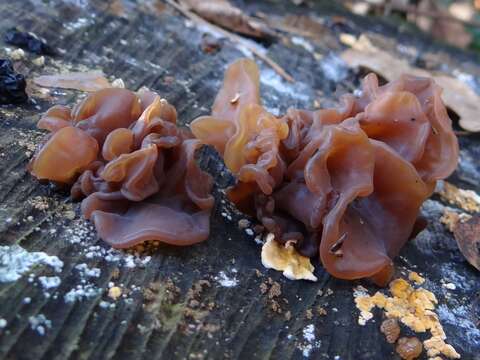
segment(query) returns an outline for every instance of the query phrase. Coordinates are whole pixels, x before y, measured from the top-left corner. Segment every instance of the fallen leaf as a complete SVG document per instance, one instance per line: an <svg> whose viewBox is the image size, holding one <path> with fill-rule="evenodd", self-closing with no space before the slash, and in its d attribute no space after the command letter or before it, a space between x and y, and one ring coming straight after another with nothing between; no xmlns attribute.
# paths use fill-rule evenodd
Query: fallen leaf
<svg viewBox="0 0 480 360"><path fill-rule="evenodd" d="M228 0L212 0L208 1L200 0L180 0L179 3L188 9L194 12L206 20L222 27L238 33L258 38L270 38L275 34L262 22L255 19L247 15L239 8L233 5Z"/></svg>
<svg viewBox="0 0 480 360"><path fill-rule="evenodd" d="M274 240L274 235L270 233L267 237L266 241L262 248L261 255L262 264L267 268L271 268L278 271L282 271L284 276L291 280L304 280L317 281L317 277L313 274L314 268L310 261L310 259L299 254L291 244L287 244L283 245Z"/></svg>
<svg viewBox="0 0 480 360"><path fill-rule="evenodd" d="M423 69L411 66L408 61L378 48L372 44L365 35L361 35L353 44L350 39L345 39L352 48L346 50L341 54L341 58L351 67L362 68L376 73L382 77L390 81L395 80L403 74L408 74L425 77L432 77L443 89L442 98L446 105L456 113L460 118L460 126L466 130L474 132L480 131L480 98L471 87L460 80L451 76L442 74L433 74Z"/></svg>
<svg viewBox="0 0 480 360"><path fill-rule="evenodd" d="M98 91L99 90L112 87L109 81L104 76L103 71L91 71L89 72L75 72L51 75L45 75L39 76L33 79L34 83L39 86L46 87L53 87L67 89L71 89L90 92Z"/></svg>
<svg viewBox="0 0 480 360"><path fill-rule="evenodd" d="M321 37L321 35L327 31L327 28L320 22L309 16L301 15L288 15L282 18L283 24L288 27L309 34L313 37Z"/></svg>
<svg viewBox="0 0 480 360"><path fill-rule="evenodd" d="M472 218L465 222L458 222L454 230L454 236L457 242L459 248L462 253L468 262L478 270L480 270L480 215L474 215Z"/></svg>
<svg viewBox="0 0 480 360"><path fill-rule="evenodd" d="M439 19L434 22L434 25L431 32L434 37L450 44L464 49L468 47L471 43L473 38L472 34L468 32L463 24L458 22L447 19Z"/></svg>
<svg viewBox="0 0 480 360"><path fill-rule="evenodd" d="M465 48L472 42L472 35L466 30L464 25L461 23L448 18L451 12L454 17L461 11L465 12L461 5L457 4L450 8L450 11L439 4L438 1L430 0L421 0L416 9L422 13L414 18L414 21L418 27L424 31L432 34L432 36L443 41L455 46ZM422 14L428 14L428 16Z"/></svg>

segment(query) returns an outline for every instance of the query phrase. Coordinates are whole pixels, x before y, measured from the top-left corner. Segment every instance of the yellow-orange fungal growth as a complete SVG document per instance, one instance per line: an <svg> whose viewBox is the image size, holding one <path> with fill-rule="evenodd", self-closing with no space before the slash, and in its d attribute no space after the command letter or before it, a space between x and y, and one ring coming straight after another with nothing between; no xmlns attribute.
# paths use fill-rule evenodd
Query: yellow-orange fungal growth
<svg viewBox="0 0 480 360"><path fill-rule="evenodd" d="M415 288L406 280L400 278L394 280L389 284L390 296L377 291L372 297L367 293L366 289L360 287L354 290L354 296L356 307L360 310L359 325L365 325L367 321L373 318L372 310L376 307L382 309L385 315L389 319L396 319L415 332L422 333L429 331L431 335L423 344L429 357L433 357L440 354L450 358L460 358L460 356L452 346L446 343L446 335L435 311L438 301L433 293L421 287Z"/></svg>

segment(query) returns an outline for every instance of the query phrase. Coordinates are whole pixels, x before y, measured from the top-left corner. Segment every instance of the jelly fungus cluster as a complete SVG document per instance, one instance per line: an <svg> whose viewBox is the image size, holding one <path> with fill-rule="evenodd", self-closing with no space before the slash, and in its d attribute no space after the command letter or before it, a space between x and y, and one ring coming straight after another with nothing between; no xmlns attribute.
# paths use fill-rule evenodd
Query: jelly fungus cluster
<svg viewBox="0 0 480 360"><path fill-rule="evenodd" d="M100 237L114 247L128 247L147 240L156 240L175 245L188 245L207 239L209 232L209 216L213 203L211 177L200 169L195 162L195 150L202 144L212 145L222 156L227 167L237 178L237 184L227 190L229 198L242 212L256 217L280 244L293 244L300 254L309 257L319 255L323 265L333 276L344 279L371 278L379 284L386 284L393 271L393 259L415 230L420 206L431 195L437 180L447 177L457 166L458 144L441 97L441 89L430 79L406 75L384 86L379 86L377 77L372 74L364 78L362 96L344 95L339 108L310 111L290 108L285 115L278 117L271 114L261 105L258 67L252 60L241 59L229 66L210 115L197 118L191 124L191 131L176 126L176 112L173 106L153 92L134 93L123 89L104 89L92 94L72 109L61 106L52 107L37 124L50 132L30 164L31 173L38 178L69 184L74 198L84 197L81 211L94 222Z"/></svg>

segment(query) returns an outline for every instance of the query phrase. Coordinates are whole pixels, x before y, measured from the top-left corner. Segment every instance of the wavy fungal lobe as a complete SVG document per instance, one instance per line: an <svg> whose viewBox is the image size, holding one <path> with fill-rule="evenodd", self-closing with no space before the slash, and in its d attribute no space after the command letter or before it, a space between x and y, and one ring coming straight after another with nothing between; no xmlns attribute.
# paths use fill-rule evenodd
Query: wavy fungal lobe
<svg viewBox="0 0 480 360"><path fill-rule="evenodd" d="M364 79L362 96L357 98L352 95L343 96L340 107L315 111L289 109L284 116L276 117L266 111L261 105L259 94L259 72L252 60L242 59L232 64L226 72L223 85L215 100L212 114L194 120L191 125L192 133L203 142L214 146L223 157L228 168L236 175L237 184L228 190L229 197L241 210L255 216L275 236L275 240L289 246L293 244L302 255L313 257L318 255L327 271L338 278L353 279L368 277L380 284L385 284L393 273L393 260L415 229L420 206L432 193L436 181L450 175L457 166L458 144L441 97L441 89L430 79L406 75L384 86L379 86L377 77L372 73Z"/></svg>
<svg viewBox="0 0 480 360"><path fill-rule="evenodd" d="M92 94L72 109L66 107L54 106L39 121L38 126L51 132L38 150L30 164L30 172L38 178L72 185L71 192L73 198L83 199L81 208L85 217L93 221L100 237L112 246L119 248L130 247L148 240L155 240L174 245L189 245L207 240L209 232L209 217L214 201L211 192L213 179L198 167L195 161L195 151L201 144L189 131L176 126L176 112L173 106L153 92L134 93L126 89L102 89Z"/></svg>

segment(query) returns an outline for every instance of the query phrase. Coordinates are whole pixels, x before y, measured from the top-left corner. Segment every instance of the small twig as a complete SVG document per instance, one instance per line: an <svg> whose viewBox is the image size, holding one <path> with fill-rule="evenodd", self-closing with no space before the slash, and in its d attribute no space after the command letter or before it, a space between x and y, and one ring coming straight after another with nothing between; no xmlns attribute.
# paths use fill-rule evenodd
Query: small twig
<svg viewBox="0 0 480 360"><path fill-rule="evenodd" d="M253 46L249 44L246 40L241 37L215 25L205 20L184 7L173 0L165 0L168 4L172 6L186 17L195 22L205 26L227 38L234 42L239 44L245 47L268 65L287 81L293 83L294 79L279 65L269 57L259 51Z"/></svg>
<svg viewBox="0 0 480 360"><path fill-rule="evenodd" d="M318 38L318 35L309 31L300 30L294 27L287 25L279 23L281 22L275 21L267 20L264 21L268 24L267 25L276 30L287 33L305 37L312 38Z"/></svg>

